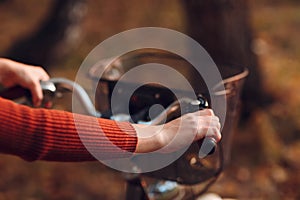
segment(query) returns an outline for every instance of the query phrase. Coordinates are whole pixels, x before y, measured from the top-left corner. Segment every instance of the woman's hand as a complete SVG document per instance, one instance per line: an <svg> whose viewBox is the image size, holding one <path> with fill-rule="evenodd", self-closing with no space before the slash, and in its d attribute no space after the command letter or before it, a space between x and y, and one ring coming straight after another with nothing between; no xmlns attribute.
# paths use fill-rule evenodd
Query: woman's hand
<svg viewBox="0 0 300 200"><path fill-rule="evenodd" d="M157 126L151 126L135 124L133 125L137 132L138 139L138 143L136 149L136 153L143 153L155 151L160 150L160 152L166 152L164 153L172 152L189 145L194 141L200 140L205 137L209 137L213 138L216 142L220 141L221 137L220 129L221 127L218 117L214 115L213 111L209 109L205 109L194 113L190 113L183 116L166 124Z"/></svg>
<svg viewBox="0 0 300 200"><path fill-rule="evenodd" d="M32 99L34 106L38 106L42 103L43 95L40 83L41 80L45 81L49 79L49 77L47 73L40 67L29 65L28 65L13 61L8 59L0 58L0 83L6 87L11 87L17 85L19 85L30 90L32 95Z"/></svg>

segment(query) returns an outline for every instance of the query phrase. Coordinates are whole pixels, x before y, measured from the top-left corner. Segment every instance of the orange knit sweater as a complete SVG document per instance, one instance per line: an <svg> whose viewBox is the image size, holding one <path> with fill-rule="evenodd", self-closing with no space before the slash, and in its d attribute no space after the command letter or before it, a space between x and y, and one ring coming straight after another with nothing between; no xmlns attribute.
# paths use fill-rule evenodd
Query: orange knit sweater
<svg viewBox="0 0 300 200"><path fill-rule="evenodd" d="M19 156L24 159L30 161L38 160L57 161L91 161L95 159L84 146L81 140L88 141L89 148L93 149L97 149L97 158L100 151L100 157L104 159L127 156L129 152L134 152L136 147L137 141L136 133L133 127L128 122L117 122L100 118L96 119L101 127L101 129L92 122L96 118L62 111L32 108L25 106L19 105L11 101L0 98L0 152ZM74 115L76 120L76 126L80 125L80 138L74 123ZM120 149L114 147L111 143L119 147Z"/></svg>

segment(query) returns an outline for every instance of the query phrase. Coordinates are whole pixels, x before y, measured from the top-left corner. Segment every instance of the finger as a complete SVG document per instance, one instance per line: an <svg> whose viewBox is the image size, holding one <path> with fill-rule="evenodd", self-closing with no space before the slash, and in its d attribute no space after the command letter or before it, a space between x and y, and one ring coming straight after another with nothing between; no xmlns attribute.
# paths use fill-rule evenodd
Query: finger
<svg viewBox="0 0 300 200"><path fill-rule="evenodd" d="M219 121L217 120L209 120L211 121L206 121L207 125L210 127L216 127L220 129L221 126Z"/></svg>
<svg viewBox="0 0 300 200"><path fill-rule="evenodd" d="M49 75L47 74L43 68L39 67L37 67L36 69L37 77L38 77L32 86L31 91L33 99L33 103L36 107L40 106L43 98L43 94L42 89L40 83L40 81L46 81L50 79Z"/></svg>
<svg viewBox="0 0 300 200"><path fill-rule="evenodd" d="M222 136L221 137L221 133L219 129L215 127L213 128L208 129L208 131L205 137L212 137L217 141L215 142L219 142L220 141Z"/></svg>
<svg viewBox="0 0 300 200"><path fill-rule="evenodd" d="M212 137L215 138L216 141L219 141L221 137L220 136L220 131L221 127L220 123L216 117L215 116L212 116L208 117L199 117L202 119L198 120L197 135L197 139L200 139L207 136L207 135ZM215 120L212 120L213 119Z"/></svg>
<svg viewBox="0 0 300 200"><path fill-rule="evenodd" d="M212 138L217 142L219 142L220 141L222 136L221 137L221 133L219 129L215 127L209 127L211 128L207 128L206 131L203 132L203 130L198 133L197 136L197 138L198 136L200 140L201 139L205 137ZM205 133L204 134L204 135L201 134Z"/></svg>
<svg viewBox="0 0 300 200"><path fill-rule="evenodd" d="M201 116L214 116L215 115L212 109L205 109L197 111L197 113Z"/></svg>
<svg viewBox="0 0 300 200"><path fill-rule="evenodd" d="M39 75L40 80L45 81L49 80L50 78L48 74L43 70L45 69L39 68L39 72L40 76Z"/></svg>
<svg viewBox="0 0 300 200"><path fill-rule="evenodd" d="M43 95L41 87L39 82L35 82L32 84L31 85L30 89L32 96L33 105L36 107L40 106L43 98Z"/></svg>
<svg viewBox="0 0 300 200"><path fill-rule="evenodd" d="M211 123L209 122L214 122L219 123L220 122L218 117L214 116L199 116L198 119L199 123L204 122Z"/></svg>

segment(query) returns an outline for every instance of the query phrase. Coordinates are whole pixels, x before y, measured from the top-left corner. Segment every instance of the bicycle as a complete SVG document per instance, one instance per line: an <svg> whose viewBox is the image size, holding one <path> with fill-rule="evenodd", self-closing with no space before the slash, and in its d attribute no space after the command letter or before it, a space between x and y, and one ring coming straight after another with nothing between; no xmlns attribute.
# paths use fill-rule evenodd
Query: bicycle
<svg viewBox="0 0 300 200"><path fill-rule="evenodd" d="M129 54L114 60L107 66L107 60L100 63L100 65L94 66L89 70L89 78L94 81L94 85L96 93L95 106L85 90L78 84L72 81L62 78L53 78L46 82L41 83L44 94L43 107L51 108L55 98L61 97L64 93L71 92L83 109L83 114L123 121L129 121L133 123L161 124L174 119L186 113L209 107L211 98L201 77L191 77L194 82L192 85L198 99L193 99L189 98L189 92L181 88L175 88L179 96L179 98L174 95L170 89L155 85L148 84L138 88L131 96L129 104L130 115L124 115L124 107L128 107L128 105L121 105L112 111L111 108L111 99L113 94L114 88L122 75L138 64L153 62L161 62L165 64L171 65L178 70L183 65L187 65L186 61L179 57L165 52L150 49L142 52L138 51L129 53ZM212 95L217 98L225 98L227 103L226 121L222 130L222 140L217 146L213 140L204 140L192 144L176 161L161 169L145 173L123 173L127 183L126 199L136 200L153 199L193 199L202 194L215 182L226 166L229 161L232 133L238 118L239 96L244 80L248 73L245 68L223 67L221 72L223 80L222 83L217 83ZM12 99L20 103L30 105L29 95L28 91L20 90L16 93L16 88L1 93L0 96ZM154 117L149 118L149 109L156 104L160 104L165 108L163 113L159 112L154 113ZM121 96L133 87L138 83L129 82L125 82L117 95ZM105 74L100 78L94 76L96 71L105 68ZM218 90L218 84L224 84L224 90Z"/></svg>

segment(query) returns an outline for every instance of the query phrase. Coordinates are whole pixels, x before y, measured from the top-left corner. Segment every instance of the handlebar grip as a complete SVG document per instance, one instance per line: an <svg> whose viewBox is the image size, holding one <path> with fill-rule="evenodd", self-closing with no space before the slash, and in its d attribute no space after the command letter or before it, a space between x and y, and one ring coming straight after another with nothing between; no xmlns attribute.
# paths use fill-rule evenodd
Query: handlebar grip
<svg viewBox="0 0 300 200"><path fill-rule="evenodd" d="M214 138L212 138L208 137L204 139L200 146L200 149L198 154L199 158L204 158L205 156L213 154L215 152L217 144Z"/></svg>
<svg viewBox="0 0 300 200"><path fill-rule="evenodd" d="M0 92L0 97L11 100L14 100L25 96L26 97L30 97L31 95L29 90L24 88L20 86L15 86L13 87L7 88Z"/></svg>

